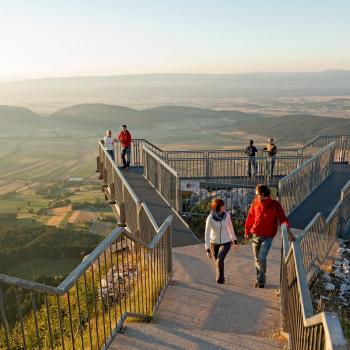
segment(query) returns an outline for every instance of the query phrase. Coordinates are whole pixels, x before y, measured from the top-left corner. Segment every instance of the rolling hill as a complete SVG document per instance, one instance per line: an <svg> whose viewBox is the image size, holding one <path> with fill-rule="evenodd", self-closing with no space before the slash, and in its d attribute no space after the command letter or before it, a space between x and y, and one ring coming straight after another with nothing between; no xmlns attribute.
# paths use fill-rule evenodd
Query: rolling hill
<svg viewBox="0 0 350 350"><path fill-rule="evenodd" d="M312 115L289 115L281 117L264 117L259 120L254 119L238 122L235 126L237 129L249 134L268 135L272 136L280 142L289 144L294 143L302 143L318 135L325 135L350 134L350 119L340 118L332 118L320 117Z"/></svg>
<svg viewBox="0 0 350 350"><path fill-rule="evenodd" d="M0 136L14 136L29 135L42 137L59 136L75 137L80 136L94 138L104 135L106 129L111 129L115 132L120 129L121 124L126 123L136 137L147 138L159 143L175 143L226 146L232 144L234 132L242 132L248 135L258 135L264 137L272 136L281 144L302 143L316 135L325 134L350 134L350 119L321 117L307 114L289 115L278 117L272 117L256 114L233 111L219 111L192 107L174 106L165 106L149 109L139 110L118 106L102 104L81 104L62 109L47 117L43 117L25 108L5 106L0 106Z"/></svg>

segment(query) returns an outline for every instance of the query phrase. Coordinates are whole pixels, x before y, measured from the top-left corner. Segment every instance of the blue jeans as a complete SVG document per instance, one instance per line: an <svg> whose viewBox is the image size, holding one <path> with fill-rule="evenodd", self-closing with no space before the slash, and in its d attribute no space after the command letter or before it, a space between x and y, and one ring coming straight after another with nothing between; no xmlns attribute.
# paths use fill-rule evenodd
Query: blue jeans
<svg viewBox="0 0 350 350"><path fill-rule="evenodd" d="M111 157L113 161L115 161L114 150L107 150L107 152Z"/></svg>
<svg viewBox="0 0 350 350"><path fill-rule="evenodd" d="M275 156L269 156L266 160L266 171L268 176L273 176L274 169L275 165Z"/></svg>
<svg viewBox="0 0 350 350"><path fill-rule="evenodd" d="M123 167L126 168L130 166L130 161L131 151L130 147L129 147L122 149L121 156L123 164ZM127 157L127 161L126 159Z"/></svg>
<svg viewBox="0 0 350 350"><path fill-rule="evenodd" d="M253 168L253 176L256 176L257 174L257 165L256 161L255 156L250 156L248 162L248 177L250 178L252 175L251 169Z"/></svg>
<svg viewBox="0 0 350 350"><path fill-rule="evenodd" d="M254 233L253 236L252 244L254 259L255 259L256 273L257 274L256 278L259 285L265 285L266 281L267 261L267 257L273 241L273 237L264 237L256 236Z"/></svg>

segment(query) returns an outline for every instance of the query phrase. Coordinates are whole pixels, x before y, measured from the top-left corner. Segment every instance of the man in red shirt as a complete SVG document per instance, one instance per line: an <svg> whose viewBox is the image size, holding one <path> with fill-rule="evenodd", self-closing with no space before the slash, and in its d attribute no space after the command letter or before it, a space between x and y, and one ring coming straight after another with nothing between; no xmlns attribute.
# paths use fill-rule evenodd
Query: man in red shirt
<svg viewBox="0 0 350 350"><path fill-rule="evenodd" d="M268 186L264 185L258 185L256 188L256 197L251 206L245 224L245 236L248 238L251 234L253 235L252 244L257 276L256 279L255 288L264 288L266 282L267 256L271 247L272 242L277 232L278 224L288 224L288 221L284 211L280 203L270 197L271 192Z"/></svg>
<svg viewBox="0 0 350 350"><path fill-rule="evenodd" d="M118 140L120 141L122 152L121 151L121 156L123 163L123 167L126 171L130 165L131 148L131 144L132 138L130 133L127 129L127 125L122 125L122 130L118 136Z"/></svg>

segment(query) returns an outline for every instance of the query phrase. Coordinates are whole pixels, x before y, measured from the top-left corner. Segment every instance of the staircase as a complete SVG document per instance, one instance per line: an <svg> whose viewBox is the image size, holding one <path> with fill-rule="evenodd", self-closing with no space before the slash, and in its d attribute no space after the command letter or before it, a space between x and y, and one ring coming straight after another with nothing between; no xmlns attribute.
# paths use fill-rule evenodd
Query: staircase
<svg viewBox="0 0 350 350"><path fill-rule="evenodd" d="M280 308L277 293L279 287L280 239L278 235L272 246L268 262L268 280L265 289L256 289L252 287L255 280L255 268L250 244L241 245L238 250L233 249L229 252L225 261L226 284L222 285L216 285L213 261L206 256L203 245L173 248L173 256L174 276L162 302L158 313L152 323L136 322L129 322L126 327L125 334L117 335L110 349L234 349L282 349L288 343L279 341L273 339L273 335L280 329Z"/></svg>

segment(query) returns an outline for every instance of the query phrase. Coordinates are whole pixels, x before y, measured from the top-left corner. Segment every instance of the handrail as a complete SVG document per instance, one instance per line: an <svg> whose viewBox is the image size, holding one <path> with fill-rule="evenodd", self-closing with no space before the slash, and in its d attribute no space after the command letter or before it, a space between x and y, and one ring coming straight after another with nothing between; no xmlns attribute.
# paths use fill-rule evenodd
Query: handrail
<svg viewBox="0 0 350 350"><path fill-rule="evenodd" d="M56 347L106 349L128 317L147 319L153 316L157 309L172 276L172 261L171 228L172 216L169 216L158 230L149 245L124 228L116 228L72 271L58 287L54 287L22 279L0 274L0 345L9 348L58 348ZM29 297L31 301L24 311L22 301ZM24 330L24 324L36 324L29 329ZM13 318L18 314L18 319Z"/></svg>
<svg viewBox="0 0 350 350"><path fill-rule="evenodd" d="M177 176L179 175L167 162L162 159L156 154L152 151L146 146L143 147L144 152L149 154L154 158L165 168L175 176Z"/></svg>
<svg viewBox="0 0 350 350"><path fill-rule="evenodd" d="M43 292L58 295L64 295L74 284L93 264L96 260L105 250L108 247L122 234L123 234L131 240L134 240L148 250L154 250L156 246L165 233L167 229L171 224L173 216L169 215L160 228L150 244L148 244L130 233L126 228L118 227L113 230L86 258L86 259L79 264L64 280L58 287L55 287L44 284L31 281L11 276L0 274L0 283L38 292Z"/></svg>
<svg viewBox="0 0 350 350"><path fill-rule="evenodd" d="M162 197L169 205L172 208L178 213L181 212L180 185L180 178L178 172L170 166L167 162L162 159L145 145L143 149L144 153L144 176L150 183L159 193Z"/></svg>
<svg viewBox="0 0 350 350"><path fill-rule="evenodd" d="M333 173L334 167L334 161L333 163L335 148L335 142L331 143L319 151L309 159L281 179L278 184L278 192L280 200L287 214L290 215L296 208L302 202L324 181Z"/></svg>
<svg viewBox="0 0 350 350"><path fill-rule="evenodd" d="M302 260L302 254L299 241L288 242L288 230L287 225L281 225L282 237L281 279L281 303L282 317L286 318L283 331L289 334L289 339L291 343L291 348L304 348L308 344L308 349L321 349L338 350L347 348L346 341L341 326L338 315L332 312L322 312L315 315L313 309L312 301ZM301 315L297 314L301 311ZM288 245L289 249L285 246Z"/></svg>
<svg viewBox="0 0 350 350"><path fill-rule="evenodd" d="M327 150L335 147L335 142L332 142L325 147L320 150L310 158L303 163L298 169L295 169L283 178L281 181L285 181L284 180L289 178L299 171L304 168L316 158L321 154L327 151Z"/></svg>
<svg viewBox="0 0 350 350"><path fill-rule="evenodd" d="M221 161L224 160L243 160L247 161L249 159L248 156L230 156L228 157L222 157L208 158L209 160L217 160ZM294 156L275 156L273 157L277 160L308 159L310 159L310 156L301 155L298 155ZM192 157L188 158L180 158L168 159L169 162L176 162L180 161L181 162L191 161L206 160L207 158L199 159L199 158ZM267 155L263 156L254 156L255 160L263 160L271 158Z"/></svg>

